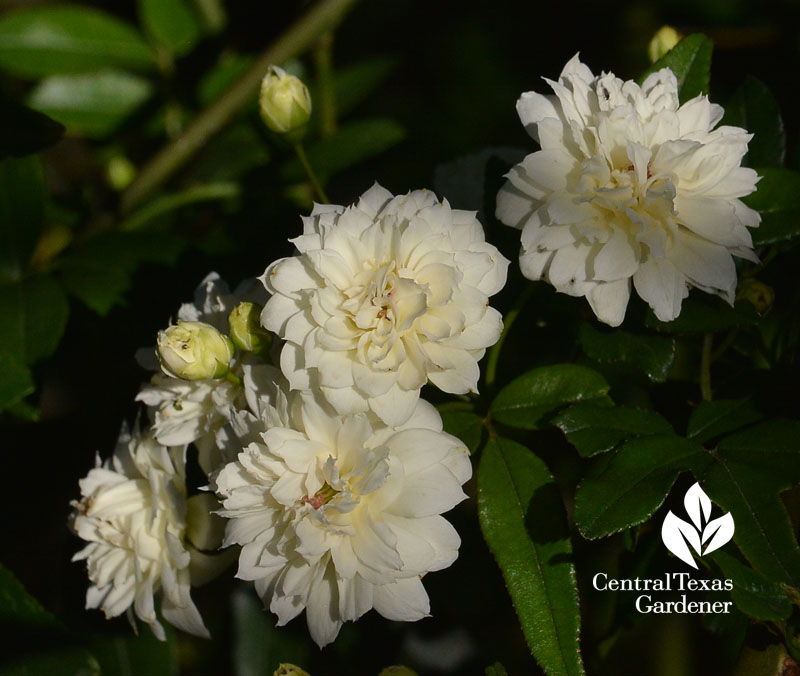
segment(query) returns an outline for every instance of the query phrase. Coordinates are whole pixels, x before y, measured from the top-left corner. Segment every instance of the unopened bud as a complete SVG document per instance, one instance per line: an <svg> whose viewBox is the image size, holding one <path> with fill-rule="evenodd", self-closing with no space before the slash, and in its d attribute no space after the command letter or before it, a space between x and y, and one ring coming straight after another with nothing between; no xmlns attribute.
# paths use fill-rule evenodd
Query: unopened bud
<svg viewBox="0 0 800 676"><path fill-rule="evenodd" d="M666 25L659 29L651 40L648 46L648 55L652 63L656 62L674 47L681 40L683 36L671 26Z"/></svg>
<svg viewBox="0 0 800 676"><path fill-rule="evenodd" d="M233 356L234 348L229 338L210 325L202 322L182 321L158 333L157 352L163 371L169 375L186 380L199 380L224 377L229 369L229 364Z"/></svg>
<svg viewBox="0 0 800 676"><path fill-rule="evenodd" d="M297 666L289 663L282 663L274 672L274 676L310 676L308 672Z"/></svg>
<svg viewBox="0 0 800 676"><path fill-rule="evenodd" d="M296 77L287 73L282 68L272 65L262 81L259 100L261 116L265 124L270 130L279 134L291 134L292 140L297 141L302 137L311 114L312 104L309 92L304 83Z"/></svg>
<svg viewBox="0 0 800 676"><path fill-rule="evenodd" d="M261 327L260 316L263 309L260 305L249 302L241 302L233 309L228 318L231 339L236 348L249 352L260 353L268 349L271 343L271 335Z"/></svg>
<svg viewBox="0 0 800 676"><path fill-rule="evenodd" d="M750 278L745 278L740 283L737 292L737 299L745 300L749 302L755 307L756 311L759 315L764 315L772 308L775 296L774 291L772 287L756 279Z"/></svg>

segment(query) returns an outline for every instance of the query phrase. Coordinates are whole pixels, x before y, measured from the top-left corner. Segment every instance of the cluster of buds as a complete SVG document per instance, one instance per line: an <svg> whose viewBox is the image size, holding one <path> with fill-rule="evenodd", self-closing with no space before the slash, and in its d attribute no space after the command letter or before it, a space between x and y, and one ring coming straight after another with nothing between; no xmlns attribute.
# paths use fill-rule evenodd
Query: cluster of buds
<svg viewBox="0 0 800 676"><path fill-rule="evenodd" d="M269 347L269 335L260 327L259 318L262 308L254 303L242 302L233 309L229 316L230 337L206 322L180 320L175 324L158 333L157 344L157 353L163 372L170 376L189 381L223 378L229 374L235 349L257 353L261 353Z"/></svg>

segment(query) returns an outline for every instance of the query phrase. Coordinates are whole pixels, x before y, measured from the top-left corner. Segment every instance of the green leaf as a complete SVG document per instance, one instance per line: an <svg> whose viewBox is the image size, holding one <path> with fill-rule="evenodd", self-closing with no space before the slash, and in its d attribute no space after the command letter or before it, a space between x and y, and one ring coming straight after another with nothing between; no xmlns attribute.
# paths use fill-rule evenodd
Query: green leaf
<svg viewBox="0 0 800 676"><path fill-rule="evenodd" d="M550 414L567 405L577 402L604 398L610 387L601 374L587 367L571 364L559 364L534 369L518 377L500 391L490 407L490 412L495 420L516 428L534 430L542 427Z"/></svg>
<svg viewBox="0 0 800 676"><path fill-rule="evenodd" d="M671 68L677 79L681 104L700 94L705 94L709 93L710 77L710 71L713 43L707 36L698 33L687 36L680 41L675 47L648 68L638 81L642 84L647 76L664 68Z"/></svg>
<svg viewBox="0 0 800 676"><path fill-rule="evenodd" d="M478 505L481 530L502 572L527 641L534 656L549 676L562 676L584 674L579 645L579 631L580 619L574 565L561 496L546 466L526 448L511 440L500 438L490 440L483 451L478 472Z"/></svg>
<svg viewBox="0 0 800 676"><path fill-rule="evenodd" d="M4 97L0 97L0 119L4 120L0 128L0 160L6 156L21 157L37 152L54 144L60 139L64 131L64 126L41 113Z"/></svg>
<svg viewBox="0 0 800 676"><path fill-rule="evenodd" d="M722 440L716 450L708 453L709 462L695 468L695 474L709 496L717 503L732 514L735 521L734 541L756 571L773 581L800 587L800 552L793 529L779 493L800 480L800 421L770 420L737 433Z"/></svg>
<svg viewBox="0 0 800 676"><path fill-rule="evenodd" d="M67 289L98 314L105 315L116 305L122 303L122 297L129 287L131 274L143 262L170 264L175 261L183 247L183 241L165 234L152 232L117 232L94 237L62 259L60 272L62 280Z"/></svg>
<svg viewBox="0 0 800 676"><path fill-rule="evenodd" d="M477 414L470 410L452 410L442 407L439 408L445 431L459 438L467 447L471 454L475 453L480 446L485 430L482 420Z"/></svg>
<svg viewBox="0 0 800 676"><path fill-rule="evenodd" d="M776 621L788 618L791 613L791 603L784 588L778 584L771 582L727 553L719 550L711 554L711 558L720 566L725 577L731 579L733 583L732 598L741 611L753 618L764 621Z"/></svg>
<svg viewBox="0 0 800 676"><path fill-rule="evenodd" d="M82 676L99 676L101 670L95 659L82 647L70 644L70 638L61 623L35 600L9 570L0 565L0 621L4 630L4 647L0 667L0 676L51 676L55 674Z"/></svg>
<svg viewBox="0 0 800 676"><path fill-rule="evenodd" d="M611 450L624 441L633 437L672 433L672 429L668 422L656 412L618 406L601 406L591 403L583 403L570 407L551 421L563 431L569 441L584 458Z"/></svg>
<svg viewBox="0 0 800 676"><path fill-rule="evenodd" d="M348 168L382 153L403 140L406 132L399 124L389 119L374 118L356 121L341 126L335 135L321 140L307 147L308 160L317 173L328 178ZM281 170L281 177L284 181L292 183L301 181L306 177L299 160L295 159L288 162Z"/></svg>
<svg viewBox="0 0 800 676"><path fill-rule="evenodd" d="M68 304L63 289L51 277L38 276L25 279L20 283L0 286L0 317L4 318L0 324L0 351L26 365L33 364L53 353L59 343L66 325L68 313Z"/></svg>
<svg viewBox="0 0 800 676"><path fill-rule="evenodd" d="M674 435L656 435L630 440L611 456L603 456L603 462L593 468L577 489L575 500L575 520L583 536L589 539L600 538L645 521L660 507L679 473L690 464L693 459L705 455L702 447L693 442Z"/></svg>
<svg viewBox="0 0 800 676"><path fill-rule="evenodd" d="M759 317L752 303L745 301L737 302L733 308L719 297L693 291L688 298L684 299L680 315L675 320L668 322L662 322L655 317L652 310L648 310L645 320L645 326L662 332L678 334L705 333L714 333L738 326L757 324Z"/></svg>
<svg viewBox="0 0 800 676"><path fill-rule="evenodd" d="M166 641L158 641L149 629L145 629L137 635L130 634L119 636L94 636L89 647L100 665L103 676L131 676L139 674L150 676L175 676L179 675L178 652L178 644L174 629L167 623L163 623L167 637Z"/></svg>
<svg viewBox="0 0 800 676"><path fill-rule="evenodd" d="M337 115L341 118L353 110L375 90L389 75L395 66L396 58L379 56L355 64L337 69L333 78L333 85Z"/></svg>
<svg viewBox="0 0 800 676"><path fill-rule="evenodd" d="M257 132L250 123L240 122L225 129L208 142L195 157L190 167L185 170L186 181L190 183L207 183L211 181L235 181L251 170L267 164L269 160L269 154L262 135Z"/></svg>
<svg viewBox="0 0 800 676"><path fill-rule="evenodd" d="M251 66L254 60L252 56L228 52L222 54L217 63L203 74L197 86L196 95L198 102L201 106L207 106L218 97ZM253 110L258 106L257 102L254 97L252 104Z"/></svg>
<svg viewBox="0 0 800 676"><path fill-rule="evenodd" d="M0 282L20 280L27 267L44 225L44 210L47 199L47 195L42 166L38 157L32 156L20 159L6 159L0 162Z"/></svg>
<svg viewBox="0 0 800 676"><path fill-rule="evenodd" d="M140 20L145 31L154 41L164 47L172 54L179 57L191 52L201 37L202 33L200 22L191 2L187 0L138 0L138 5Z"/></svg>
<svg viewBox="0 0 800 676"><path fill-rule="evenodd" d="M701 444L759 420L763 417L753 409L751 399L702 401L691 414L687 428L687 437Z"/></svg>
<svg viewBox="0 0 800 676"><path fill-rule="evenodd" d="M746 161L748 166L763 167L782 167L785 158L786 146L786 134L778 103L772 93L766 85L755 77L747 76L726 107L725 114L721 124L742 127L754 135L749 143Z"/></svg>
<svg viewBox="0 0 800 676"><path fill-rule="evenodd" d="M759 227L751 231L754 245L761 246L789 240L800 235L800 206L797 197L800 192L800 173L786 169L768 168L757 168L762 178L755 192L743 198L745 204L759 212L763 218Z"/></svg>
<svg viewBox="0 0 800 676"><path fill-rule="evenodd" d="M7 14L0 19L0 66L19 76L33 78L57 74L85 72L110 67L148 69L154 67L154 53L133 27L111 15L84 5L53 4L21 9Z"/></svg>
<svg viewBox="0 0 800 676"><path fill-rule="evenodd" d="M35 388L32 375L21 359L17 356L0 351L0 372L2 376L0 380L0 410L8 409L20 403L23 398L34 392Z"/></svg>
<svg viewBox="0 0 800 676"><path fill-rule="evenodd" d="M620 330L606 331L597 330L590 323L582 323L579 329L578 339L586 355L600 362L622 362L631 364L643 372L654 382L664 382L674 359L675 349L675 341L668 337L649 335L639 335Z"/></svg>
<svg viewBox="0 0 800 676"><path fill-rule="evenodd" d="M485 668L485 676L508 676L508 673L504 666L499 662L497 662L492 665Z"/></svg>
<svg viewBox="0 0 800 676"><path fill-rule="evenodd" d="M79 132L93 138L105 138L113 132L153 94L153 86L151 82L133 74L111 70L105 70L94 73L50 76L41 81L29 95L28 104L67 126L70 130Z"/></svg>
<svg viewBox="0 0 800 676"><path fill-rule="evenodd" d="M235 676L272 676L279 663L303 664L309 661L308 645L300 641L287 630L276 627L273 617L266 612L251 590L237 587L231 597L233 621L233 643L232 656Z"/></svg>

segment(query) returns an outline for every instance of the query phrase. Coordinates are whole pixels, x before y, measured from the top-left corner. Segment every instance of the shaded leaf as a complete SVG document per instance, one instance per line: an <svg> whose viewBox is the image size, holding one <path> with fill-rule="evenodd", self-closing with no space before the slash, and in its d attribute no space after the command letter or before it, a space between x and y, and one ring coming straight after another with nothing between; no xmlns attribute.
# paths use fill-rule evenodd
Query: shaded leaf
<svg viewBox="0 0 800 676"><path fill-rule="evenodd" d="M60 139L64 131L64 126L43 114L4 97L0 97L0 119L4 120L0 128L0 159L8 156L20 157L37 152L54 144Z"/></svg>
<svg viewBox="0 0 800 676"><path fill-rule="evenodd" d="M89 646L100 665L103 676L131 676L139 674L150 676L175 676L179 675L178 647L174 629L168 623L164 623L167 640L162 642L157 639L148 628L136 635L112 636L95 636Z"/></svg>
<svg viewBox="0 0 800 676"><path fill-rule="evenodd" d="M762 176L755 192L743 198L744 203L758 211L763 218L759 227L751 231L754 245L759 246L785 241L800 235L800 208L797 197L800 192L800 173L786 169L768 168L757 168L758 173Z"/></svg>
<svg viewBox="0 0 800 676"><path fill-rule="evenodd" d="M405 130L397 123L388 119L374 118L356 121L341 126L336 134L308 146L307 153L310 164L320 174L326 177L330 177L350 167L384 152L405 138ZM306 176L298 159L292 159L281 169L281 178L288 182L298 182L303 180Z"/></svg>
<svg viewBox="0 0 800 676"><path fill-rule="evenodd" d="M0 66L20 76L34 78L57 74L85 72L110 67L146 69L155 66L153 51L133 27L109 14L84 5L52 4L20 9L0 17Z"/></svg>
<svg viewBox="0 0 800 676"><path fill-rule="evenodd" d="M157 43L164 47L175 56L182 56L189 53L196 45L202 34L199 18L195 12L191 2L187 0L138 0L139 17L145 32Z"/></svg>
<svg viewBox="0 0 800 676"><path fill-rule="evenodd" d="M713 47L713 42L705 35L697 33L686 36L676 46L648 68L639 79L640 83L644 82L647 76L663 68L670 68L677 78L680 99L681 103L689 100L700 94L705 94L709 93L711 59Z"/></svg>
<svg viewBox="0 0 800 676"><path fill-rule="evenodd" d="M784 588L780 585L770 581L725 552L718 551L711 557L720 567L725 577L731 579L733 583L732 598L741 611L753 618L764 621L775 621L788 618L791 613L791 603Z"/></svg>
<svg viewBox="0 0 800 676"><path fill-rule="evenodd" d="M114 131L153 94L152 82L132 74L110 70L104 70L96 73L51 76L42 80L30 94L28 102L32 107L52 117L73 130L95 138L104 138Z"/></svg>
<svg viewBox="0 0 800 676"><path fill-rule="evenodd" d="M559 364L534 369L518 377L500 391L490 407L490 412L494 419L505 424L522 429L538 429L543 425L550 414L567 405L577 402L604 398L609 389L609 385L601 374L587 367L571 364Z"/></svg>
<svg viewBox="0 0 800 676"><path fill-rule="evenodd" d="M241 122L225 129L209 141L200 151L185 172L186 180L190 183L214 181L232 181L238 179L247 172L269 162L269 154L262 136L249 123Z"/></svg>
<svg viewBox="0 0 800 676"><path fill-rule="evenodd" d="M577 489L575 500L575 520L583 536L590 539L603 537L646 520L660 507L679 473L690 464L693 459L705 455L702 447L693 442L674 435L655 435L628 441L612 455L602 457L606 461L593 468Z"/></svg>
<svg viewBox="0 0 800 676"><path fill-rule="evenodd" d="M497 662L492 665L485 668L485 676L508 676L507 670L505 668L500 662Z"/></svg>
<svg viewBox="0 0 800 676"><path fill-rule="evenodd" d="M206 71L202 76L197 86L196 95L199 105L206 106L218 97L240 76L251 66L254 60L252 56L235 53L227 52L221 56L214 66ZM257 109L257 102L255 98L251 105L253 109Z"/></svg>
<svg viewBox="0 0 800 676"><path fill-rule="evenodd" d="M800 553L793 529L779 493L800 480L800 421L771 420L744 430L722 440L716 450L708 453L709 462L697 466L694 471L698 479L704 481L704 488L713 500L733 515L736 528L734 540L744 555L757 571L773 581L800 587Z"/></svg>
<svg viewBox="0 0 800 676"><path fill-rule="evenodd" d="M560 494L545 464L525 447L511 440L501 438L489 440L482 454L478 472L478 504L481 530L502 572L527 641L536 659L550 676L584 674L579 645L579 610L575 574L569 538Z"/></svg>
<svg viewBox="0 0 800 676"><path fill-rule="evenodd" d="M552 423L564 432L568 440L579 452L582 456L587 457L611 450L624 441L633 437L660 434L668 434L672 432L672 428L662 416L655 412L619 406L601 406L591 403L582 403L568 408L553 419Z"/></svg>
<svg viewBox="0 0 800 676"><path fill-rule="evenodd" d="M66 289L99 314L104 315L114 306L121 303L123 295L129 287L131 275L142 261L169 264L174 262L184 245L182 240L162 233L138 232L117 232L94 237L62 259L60 273Z"/></svg>
<svg viewBox="0 0 800 676"><path fill-rule="evenodd" d="M308 660L307 644L300 641L285 630L276 627L274 618L270 614L265 613L261 603L249 589L238 587L231 596L233 623L233 672L235 676L271 676L279 663L305 664Z"/></svg>
<svg viewBox="0 0 800 676"><path fill-rule="evenodd" d="M687 427L687 437L702 444L721 435L728 433L759 420L763 417L753 408L751 399L740 399L736 400L726 400L704 401L700 402L691 415Z"/></svg>
<svg viewBox="0 0 800 676"><path fill-rule="evenodd" d="M483 437L484 427L481 419L477 414L470 410L450 410L441 406L439 410L442 419L445 431L459 438L467 447L471 454L476 452L480 446Z"/></svg>
<svg viewBox="0 0 800 676"><path fill-rule="evenodd" d="M387 56L378 56L352 65L339 68L334 72L333 85L337 116L343 117L354 109L365 99L388 77L395 65L397 59Z"/></svg>
<svg viewBox="0 0 800 676"><path fill-rule="evenodd" d="M786 134L778 103L770 90L763 82L752 76L747 76L726 107L724 117L720 124L742 127L754 135L748 146L748 152L745 159L747 165L757 167L782 167L786 150Z"/></svg>
<svg viewBox="0 0 800 676"><path fill-rule="evenodd" d="M688 298L684 299L680 315L675 320L668 322L662 322L656 318L653 312L649 309L645 318L645 326L666 333L682 334L695 333L714 333L738 326L757 324L759 317L756 310L750 302L746 301L737 302L733 308L719 297L710 295L693 292Z"/></svg>
<svg viewBox="0 0 800 676"><path fill-rule="evenodd" d="M20 159L8 158L0 162L0 282L20 280L27 267L44 226L44 212L47 196L42 166L38 157L31 156Z"/></svg>
<svg viewBox="0 0 800 676"><path fill-rule="evenodd" d="M674 359L675 349L675 341L668 337L649 335L639 335L620 330L602 331L596 329L590 324L584 323L579 327L578 339L586 355L600 362L622 362L630 364L642 371L654 382L664 382Z"/></svg>
<svg viewBox="0 0 800 676"><path fill-rule="evenodd" d="M60 341L66 324L68 313L68 304L63 289L51 277L38 276L25 279L20 283L0 286L0 317L4 318L0 324L0 351L16 359L23 365L32 364L52 354Z"/></svg>

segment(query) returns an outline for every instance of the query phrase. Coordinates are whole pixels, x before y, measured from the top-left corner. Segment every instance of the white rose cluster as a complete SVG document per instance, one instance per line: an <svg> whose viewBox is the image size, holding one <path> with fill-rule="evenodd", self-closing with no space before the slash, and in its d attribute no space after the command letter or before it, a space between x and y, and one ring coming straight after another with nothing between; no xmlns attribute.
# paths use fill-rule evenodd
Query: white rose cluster
<svg viewBox="0 0 800 676"><path fill-rule="evenodd" d="M743 129L726 125L716 128L724 111L701 94L680 106L676 76L667 68L651 74L642 85L622 80L609 73L596 76L576 56L567 63L557 82L547 80L555 95L524 92L516 105L522 124L542 148L511 169L497 199L497 217L506 224L522 230L520 264L523 274L532 280L545 279L559 291L574 296L585 296L598 319L614 327L623 322L632 285L663 322L677 318L690 286L718 295L733 304L737 277L732 255L756 261L749 229L759 226L760 216L739 199L753 192L759 177L754 170L739 166L752 136Z"/></svg>
<svg viewBox="0 0 800 676"><path fill-rule="evenodd" d="M238 578L253 581L260 597L282 625L304 611L311 636L321 647L334 640L343 622L355 620L371 609L392 620L415 621L431 612L421 577L451 565L458 555L460 537L442 515L466 497L462 488L473 472L464 443L444 432L438 411L419 396L428 381L449 393L477 392L479 359L500 336L503 321L488 299L504 286L508 261L486 240L473 212L457 211L425 190L396 197L375 184L354 206L317 205L294 243L299 255L274 261L262 276L263 288L244 287L231 294L215 272L202 281L193 304L181 305L175 324L158 334L159 370L136 398L146 404L151 425L106 465L93 469L81 483L82 500L74 503L73 530L90 544L75 558L87 559L90 581L86 607L104 609L109 618L125 612L147 622L161 639L164 634L155 612L154 595L161 593L162 618L197 635L208 635L188 591L213 576L229 558L211 551L221 546L239 555ZM209 486L186 487L187 449L193 446ZM187 499L196 487L206 491Z"/></svg>

